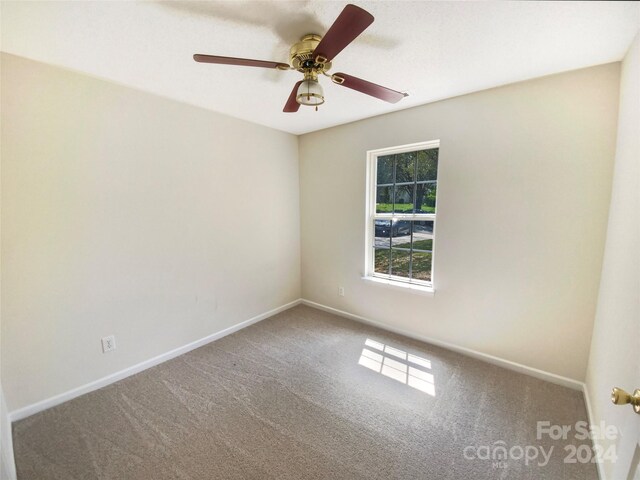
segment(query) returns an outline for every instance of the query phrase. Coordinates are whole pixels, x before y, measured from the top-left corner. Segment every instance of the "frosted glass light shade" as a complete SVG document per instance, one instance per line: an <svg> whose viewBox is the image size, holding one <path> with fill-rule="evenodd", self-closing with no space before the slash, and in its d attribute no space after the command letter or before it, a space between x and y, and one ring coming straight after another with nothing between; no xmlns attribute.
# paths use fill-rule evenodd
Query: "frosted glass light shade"
<svg viewBox="0 0 640 480"><path fill-rule="evenodd" d="M297 89L296 101L301 105L316 106L321 105L324 101L324 95L322 87L317 80L304 80Z"/></svg>

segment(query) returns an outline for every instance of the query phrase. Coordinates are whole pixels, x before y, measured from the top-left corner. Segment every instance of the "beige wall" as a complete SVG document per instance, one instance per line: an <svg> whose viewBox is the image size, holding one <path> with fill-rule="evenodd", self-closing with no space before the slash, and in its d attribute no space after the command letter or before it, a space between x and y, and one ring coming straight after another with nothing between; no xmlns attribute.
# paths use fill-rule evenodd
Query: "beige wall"
<svg viewBox="0 0 640 480"><path fill-rule="evenodd" d="M615 143L620 65L616 63L557 75L480 92L304 135L300 139L302 280L303 298L418 334L578 380L584 379L596 302L609 200ZM365 196L365 159L367 150L440 139L438 215L434 268L436 294L430 298L361 281L364 262ZM345 286L345 297L338 297L338 285Z"/></svg>
<svg viewBox="0 0 640 480"><path fill-rule="evenodd" d="M615 407L610 400L611 387L617 386L630 391L640 387L640 159L640 33L632 45L622 64L620 92L620 106L614 176L603 266L586 381L593 415L592 422L598 424L603 420L607 424L626 428L627 439L618 438L617 452L622 456L635 433L635 442L640 442L640 423L629 407ZM623 478L619 473L613 474L614 465L606 461L602 466L605 479ZM605 440L600 441L606 451L613 442Z"/></svg>
<svg viewBox="0 0 640 480"><path fill-rule="evenodd" d="M97 379L203 337L297 299L300 295L298 143L294 136L81 75L8 55L2 55L2 383L10 411ZM116 334L117 351L101 354L100 337Z"/></svg>

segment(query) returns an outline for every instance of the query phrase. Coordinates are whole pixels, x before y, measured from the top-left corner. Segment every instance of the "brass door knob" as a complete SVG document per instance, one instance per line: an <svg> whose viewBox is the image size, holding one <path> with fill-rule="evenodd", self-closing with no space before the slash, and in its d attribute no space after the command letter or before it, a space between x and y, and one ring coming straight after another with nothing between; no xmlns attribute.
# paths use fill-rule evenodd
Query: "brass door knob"
<svg viewBox="0 0 640 480"><path fill-rule="evenodd" d="M640 389L635 390L632 395L628 393L624 390L617 387L613 387L611 395L611 399L614 404L617 405L631 404L633 409L636 413L640 414Z"/></svg>

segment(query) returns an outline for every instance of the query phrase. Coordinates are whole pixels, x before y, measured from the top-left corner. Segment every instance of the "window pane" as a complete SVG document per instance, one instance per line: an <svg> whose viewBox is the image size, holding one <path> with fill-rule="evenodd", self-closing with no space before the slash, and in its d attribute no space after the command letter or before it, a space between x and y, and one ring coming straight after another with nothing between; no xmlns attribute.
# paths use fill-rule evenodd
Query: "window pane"
<svg viewBox="0 0 640 480"><path fill-rule="evenodd" d="M416 221L412 222L413 234L412 238L413 244L413 249L420 250L432 251L433 247L433 235L434 221Z"/></svg>
<svg viewBox="0 0 640 480"><path fill-rule="evenodd" d="M432 251L433 247L433 240L434 221L417 221L413 222L413 249Z"/></svg>
<svg viewBox="0 0 640 480"><path fill-rule="evenodd" d="M389 274L389 258L391 250L389 249L380 249L376 248L374 251L374 269L375 273Z"/></svg>
<svg viewBox="0 0 640 480"><path fill-rule="evenodd" d="M414 186L412 183L411 185L399 186L395 186L395 196L394 213L411 213L413 209L413 194Z"/></svg>
<svg viewBox="0 0 640 480"><path fill-rule="evenodd" d="M413 249L416 250L423 250L431 252L433 249L433 241L432 239L428 239L416 240L414 237L413 245Z"/></svg>
<svg viewBox="0 0 640 480"><path fill-rule="evenodd" d="M402 250L392 249L392 257L391 274L397 276L409 278L410 252Z"/></svg>
<svg viewBox="0 0 640 480"><path fill-rule="evenodd" d="M436 203L437 183L433 182L434 183L418 183L416 187L416 201L415 203L416 213L436 213Z"/></svg>
<svg viewBox="0 0 640 480"><path fill-rule="evenodd" d="M417 163L418 167L417 176L417 181L432 180L437 180L438 156L438 149L429 149L417 152Z"/></svg>
<svg viewBox="0 0 640 480"><path fill-rule="evenodd" d="M409 182L414 182L415 180L414 170L415 166L416 152L405 152L407 153L396 154L396 176L395 181L396 183Z"/></svg>
<svg viewBox="0 0 640 480"><path fill-rule="evenodd" d="M385 184L389 184L393 183L393 163L394 155L384 156L378 157L377 162L377 185Z"/></svg>
<svg viewBox="0 0 640 480"><path fill-rule="evenodd" d="M390 248L391 234L391 220L375 220L374 226L375 228L374 246L384 248Z"/></svg>
<svg viewBox="0 0 640 480"><path fill-rule="evenodd" d="M386 187L377 187L376 206L376 213L391 213L393 208L393 187L388 186Z"/></svg>
<svg viewBox="0 0 640 480"><path fill-rule="evenodd" d="M432 253L417 252L413 252L412 273L412 278L418 280L431 281Z"/></svg>
<svg viewBox="0 0 640 480"><path fill-rule="evenodd" d="M411 235L411 221L403 220L396 220L398 219L392 221L392 246L395 247L410 249Z"/></svg>
<svg viewBox="0 0 640 480"><path fill-rule="evenodd" d="M392 235L391 243L394 247L404 243L408 244L406 248L409 248L409 243L411 240L411 222L407 220L401 220L395 219L391 221L391 237Z"/></svg>
<svg viewBox="0 0 640 480"><path fill-rule="evenodd" d="M426 221L417 221L413 222L413 226L414 240L416 240L416 236L419 236L418 240L428 238L433 238L434 222L433 220L428 220Z"/></svg>

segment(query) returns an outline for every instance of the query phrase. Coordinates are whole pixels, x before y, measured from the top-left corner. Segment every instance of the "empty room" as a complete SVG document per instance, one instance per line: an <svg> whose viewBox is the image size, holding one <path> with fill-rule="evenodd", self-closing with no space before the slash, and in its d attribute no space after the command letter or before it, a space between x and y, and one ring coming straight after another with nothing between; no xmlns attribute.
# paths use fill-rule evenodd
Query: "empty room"
<svg viewBox="0 0 640 480"><path fill-rule="evenodd" d="M201 1L0 1L0 480L640 480L640 2L331 1L327 0Z"/></svg>

